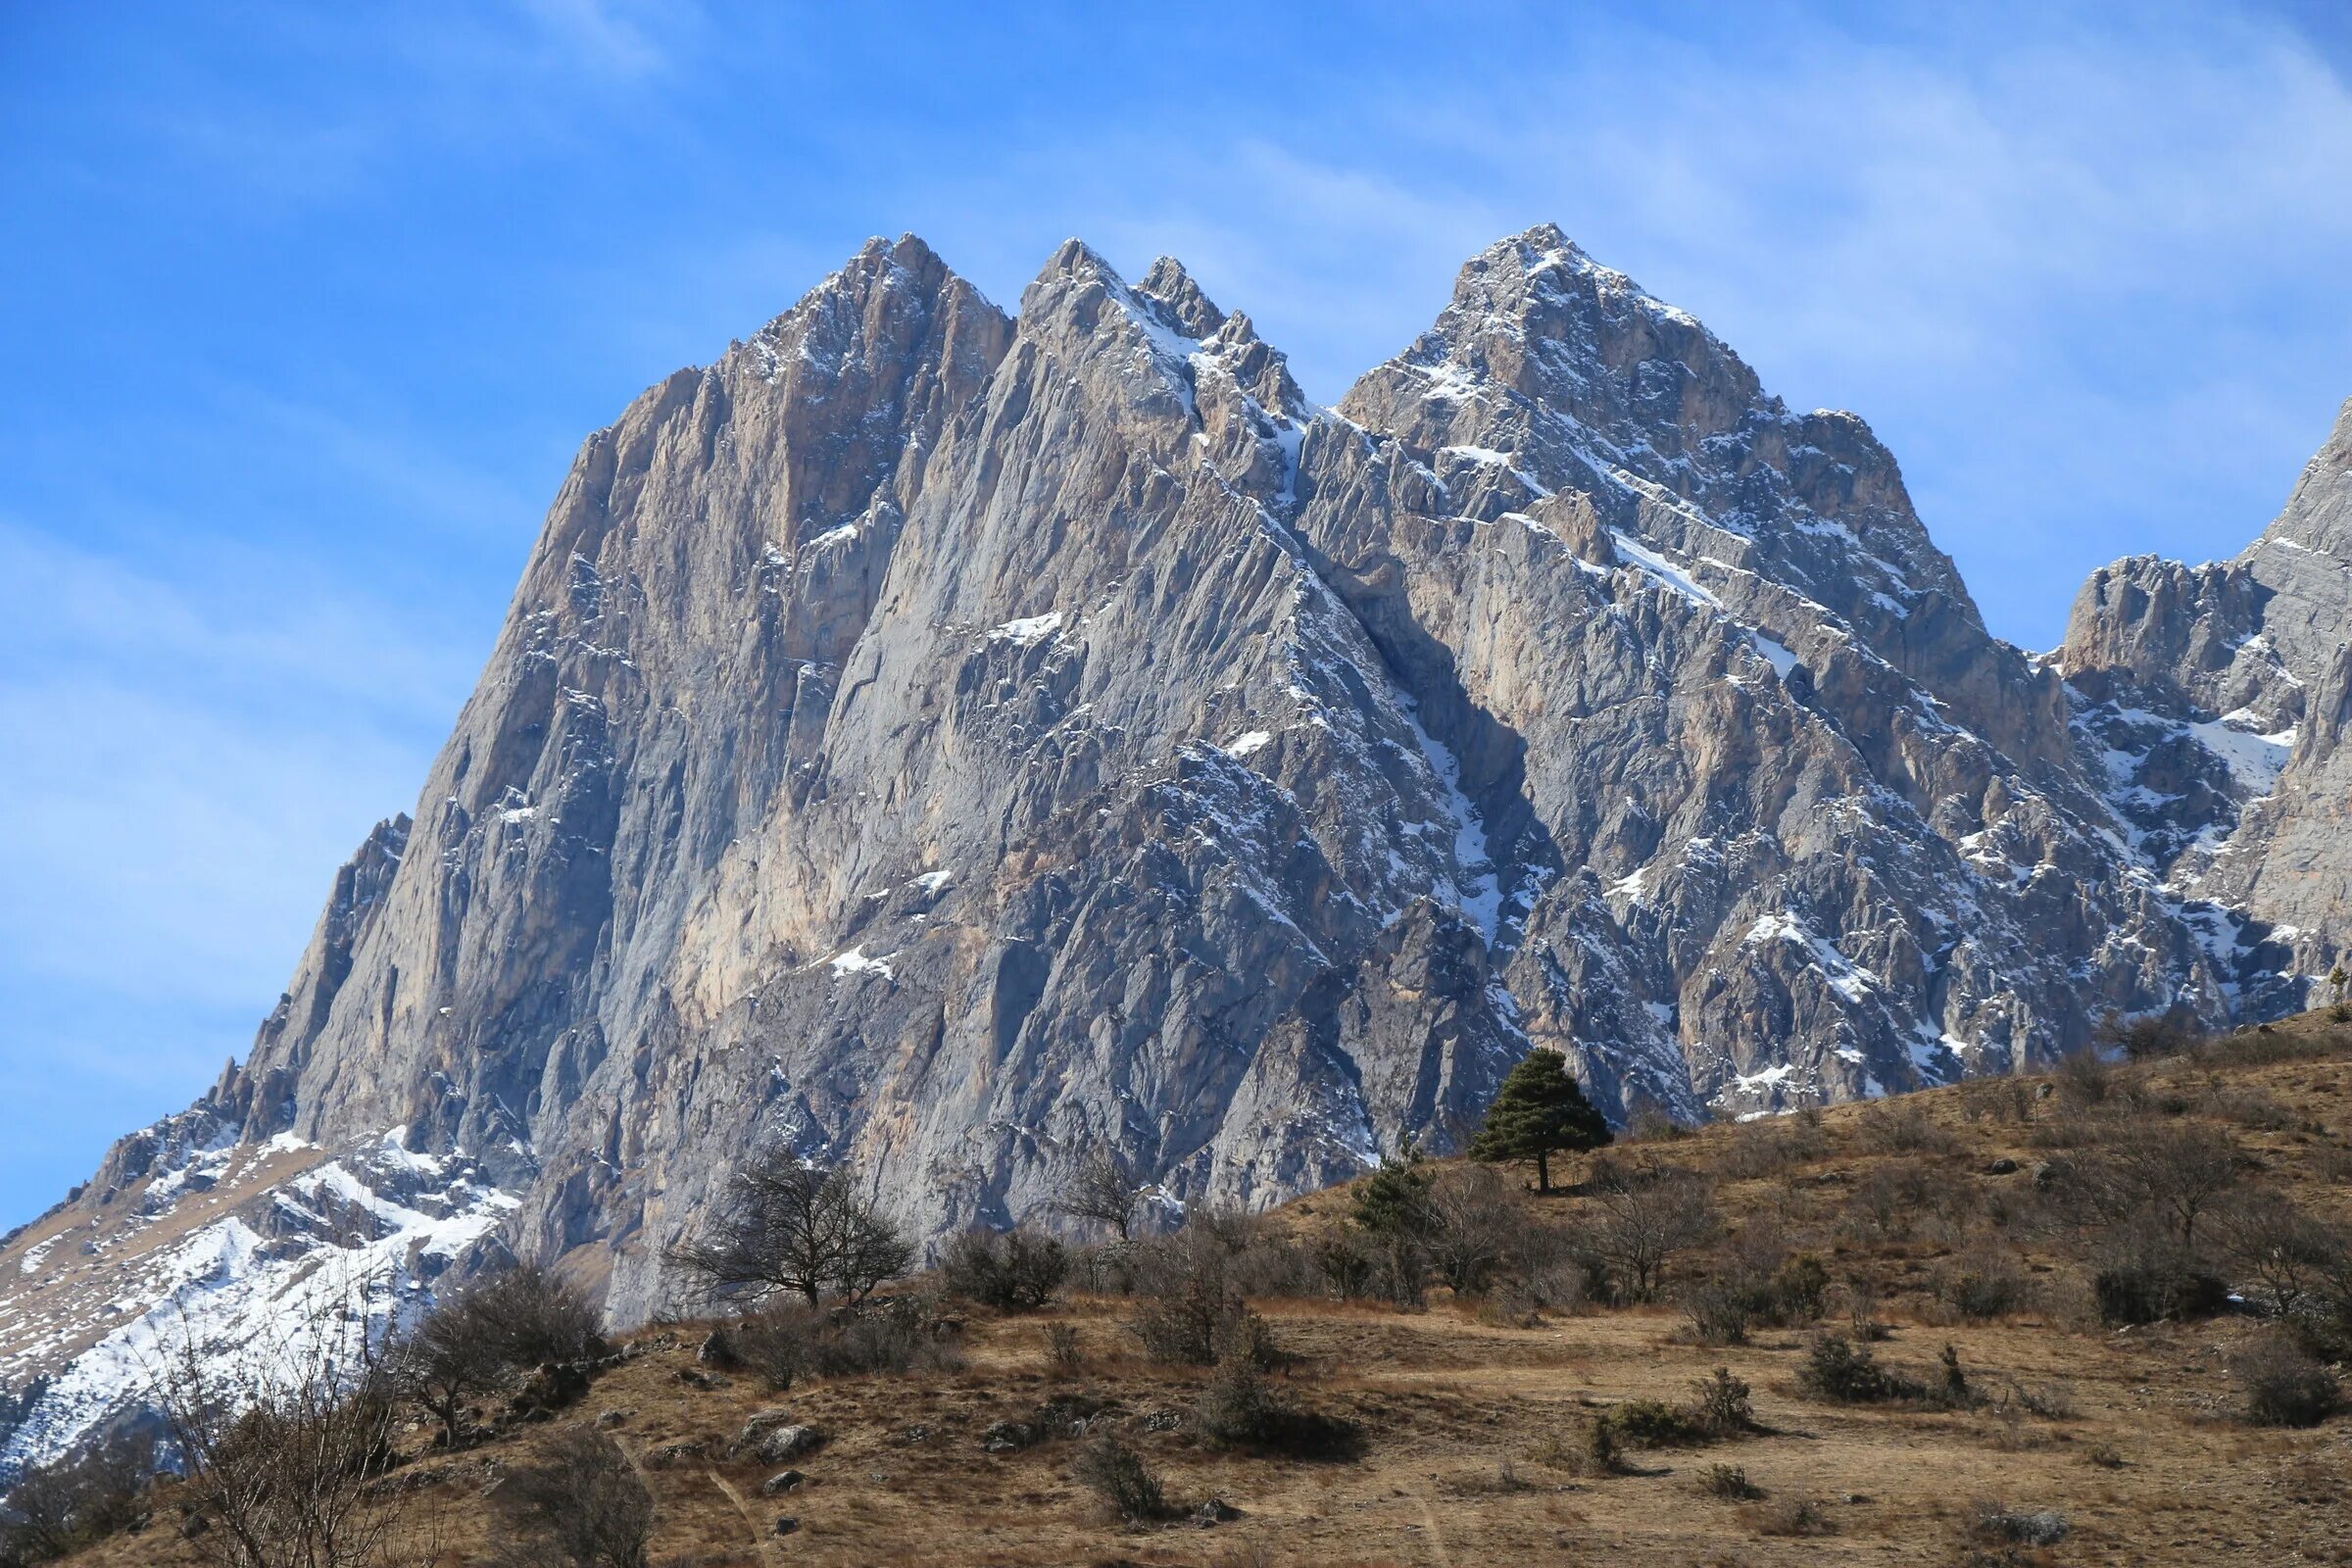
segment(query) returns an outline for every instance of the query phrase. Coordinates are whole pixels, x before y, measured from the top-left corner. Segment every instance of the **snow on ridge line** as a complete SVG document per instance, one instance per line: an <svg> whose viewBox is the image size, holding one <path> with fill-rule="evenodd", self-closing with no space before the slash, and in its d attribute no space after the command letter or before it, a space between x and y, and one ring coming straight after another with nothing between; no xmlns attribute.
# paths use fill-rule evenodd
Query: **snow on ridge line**
<svg viewBox="0 0 2352 1568"><path fill-rule="evenodd" d="M1618 554L1629 564L1636 566L1671 590L1695 603L1720 611L1725 608L1717 596L1702 586L1683 567L1661 555L1637 542L1621 530L1610 528L1608 532Z"/></svg>
<svg viewBox="0 0 2352 1568"><path fill-rule="evenodd" d="M116 1263L106 1283L114 1305L133 1314L57 1369L24 1420L0 1445L0 1477L67 1454L113 1419L147 1402L169 1364L192 1348L216 1376L280 1375L298 1368L356 1318L373 1341L401 1326L429 1304L429 1284L445 1266L495 1230L521 1200L476 1181L462 1156L420 1155L394 1146L406 1129L392 1129L379 1140L248 1196L235 1211L200 1226L159 1252ZM323 1195L369 1217L376 1234L345 1229L343 1239L301 1245L300 1235L266 1237L244 1216L271 1203L299 1223L312 1213L294 1196L318 1201ZM26 1371L47 1346L20 1341L9 1359ZM449 1173L452 1164L463 1167L436 1190L413 1190L404 1179ZM390 1198L360 1172L400 1183L406 1200ZM284 1134L258 1148L311 1147Z"/></svg>

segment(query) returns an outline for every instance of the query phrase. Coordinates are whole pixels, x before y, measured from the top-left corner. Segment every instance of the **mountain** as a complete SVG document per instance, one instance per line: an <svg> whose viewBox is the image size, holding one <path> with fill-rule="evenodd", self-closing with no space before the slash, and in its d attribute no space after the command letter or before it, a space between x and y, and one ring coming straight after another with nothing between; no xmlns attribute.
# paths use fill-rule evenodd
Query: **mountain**
<svg viewBox="0 0 2352 1568"><path fill-rule="evenodd" d="M2152 557L2129 558L2095 573L2078 598L2058 662L2075 693L2078 722L2141 853L2185 891L2260 918L2283 952L2265 955L2261 968L2326 976L2352 940L2352 874L2341 826L2352 792L2352 756L2342 745L2352 703L2352 401L2346 401L2328 440L2308 466L2280 516L2237 559L2192 566Z"/></svg>
<svg viewBox="0 0 2352 1568"><path fill-rule="evenodd" d="M1262 1204L1355 1174L1409 1132L1449 1147L1530 1044L1562 1048L1610 1116L1765 1112L2046 1064L2112 1011L2174 1011L2212 1026L2295 1005L2341 943L2317 910L2345 873L2286 790L2325 788L2321 727L2346 677L2336 578L2291 572L2296 548L2345 569L2340 438L2242 574L2129 562L2094 580L2062 655L2038 660L1996 640L1912 509L1893 459L1851 414L1792 414L1709 331L1543 225L1473 258L1433 328L1326 411L1306 402L1275 350L1166 259L1132 284L1075 240L1054 254L1008 318L913 237L875 242L749 341L653 387L584 446L547 519L489 664L411 814L382 823L340 874L318 930L250 1054L192 1110L124 1141L89 1185L0 1250L0 1378L23 1388L1 1463L54 1451L125 1398L129 1353L197 1309L228 1339L285 1328L297 1282L362 1275L388 1315L492 1248L564 1261L630 1324L668 1300L661 1250L710 1205L735 1153L765 1138L856 1158L883 1200L922 1236L1033 1215L1091 1146L1113 1143L1176 1203ZM2210 716L2212 650L2268 612L2274 707ZM2255 805L2273 723L2300 680L2313 694L2278 797Z"/></svg>

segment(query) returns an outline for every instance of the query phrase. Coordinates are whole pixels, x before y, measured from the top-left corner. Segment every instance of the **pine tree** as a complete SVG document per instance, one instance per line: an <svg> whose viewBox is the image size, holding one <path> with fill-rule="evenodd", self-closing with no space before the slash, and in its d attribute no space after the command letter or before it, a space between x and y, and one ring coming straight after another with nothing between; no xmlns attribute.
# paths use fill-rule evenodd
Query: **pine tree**
<svg viewBox="0 0 2352 1568"><path fill-rule="evenodd" d="M1540 1193L1550 1193L1549 1158L1555 1153L1595 1149L1612 1141L1606 1123L1568 1071L1563 1053L1538 1048L1511 1070L1467 1152L1473 1159L1494 1162L1532 1161L1538 1169Z"/></svg>
<svg viewBox="0 0 2352 1568"><path fill-rule="evenodd" d="M1384 1157L1378 1169L1357 1193L1354 1202L1354 1222L1368 1234L1393 1242L1417 1239L1427 1227L1430 1178L1421 1168L1421 1157L1412 1135L1406 1134L1397 1154Z"/></svg>

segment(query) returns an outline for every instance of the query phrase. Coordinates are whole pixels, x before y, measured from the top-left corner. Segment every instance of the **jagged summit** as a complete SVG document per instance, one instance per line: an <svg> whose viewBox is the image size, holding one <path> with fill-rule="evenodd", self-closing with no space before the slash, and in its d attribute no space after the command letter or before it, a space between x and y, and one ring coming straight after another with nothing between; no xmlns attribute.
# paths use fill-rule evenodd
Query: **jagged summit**
<svg viewBox="0 0 2352 1568"><path fill-rule="evenodd" d="M1878 442L1850 416L1789 414L1707 329L1540 225L1474 258L1434 326L1327 412L1306 403L1277 349L1164 258L1132 284L1081 241L1060 246L1007 317L914 237L877 241L714 365L667 376L584 444L548 515L488 666L407 817L361 848L252 1053L202 1105L121 1145L90 1188L1 1251L0 1371L57 1375L0 1458L53 1451L122 1401L108 1370L190 1281L242 1332L266 1333L276 1293L356 1247L388 1263L393 1299L494 1248L563 1261L630 1323L666 1303L662 1250L713 1200L734 1152L767 1140L851 1158L922 1236L1036 1216L1091 1148L1111 1144L1176 1202L1257 1205L1356 1173L1410 1133L1442 1148L1533 1044L1562 1049L1607 1113L1746 1114L1899 1091L2053 1059L2111 1010L2177 1010L2213 1024L2287 1005L2342 937L2317 917L2289 939L2265 865L2327 787L2348 679L2327 576L2249 577L2245 598L2302 691L2303 729L2273 804L2224 789L2246 822L2193 889L2141 818L2089 709L2095 651L2256 646L2114 628L2043 665L1990 637ZM2289 511L2328 527L2345 491L2323 464ZM2341 853L2311 842L2295 873Z"/></svg>

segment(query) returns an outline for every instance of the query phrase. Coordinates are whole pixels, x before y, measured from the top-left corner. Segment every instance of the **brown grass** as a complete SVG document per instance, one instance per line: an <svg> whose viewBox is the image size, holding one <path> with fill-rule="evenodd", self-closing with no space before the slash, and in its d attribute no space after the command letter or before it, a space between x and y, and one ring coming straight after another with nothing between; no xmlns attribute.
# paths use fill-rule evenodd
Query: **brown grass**
<svg viewBox="0 0 2352 1568"><path fill-rule="evenodd" d="M1917 1096L1898 1135L1865 1106L1830 1109L1792 1157L1726 1159L1746 1129L1720 1126L1646 1147L1675 1163L1763 1171L1723 1184L1718 1198L1734 1227L1769 1221L1827 1261L1836 1280L1867 1282L1892 1334L1873 1348L1884 1365L1929 1379L1948 1342L1985 1401L1976 1408L1835 1406L1802 1397L1794 1377L1812 1331L1765 1328L1728 1348L1688 1345L1681 1314L1665 1304L1499 1327L1439 1292L1421 1314L1315 1299L1255 1302L1297 1364L1273 1378L1285 1397L1361 1426L1363 1457L1337 1463L1215 1451L1169 1417L1195 1401L1209 1372L1149 1363L1120 1326L1131 1302L1082 1298L1020 1318L972 1314L960 1372L819 1382L769 1397L747 1377L708 1392L679 1383L700 1334L686 1327L641 1336L628 1362L602 1377L578 1416L632 1412L611 1429L632 1455L696 1441L710 1456L647 1472L660 1507L657 1563L729 1565L1292 1564L1495 1565L1557 1561L1649 1565L1948 1564L1959 1560L1975 1505L2059 1512L2070 1527L2051 1563L2352 1562L2351 1420L2301 1433L2238 1425L2230 1357L2257 1329L2243 1318L2107 1333L2081 1311L2081 1267L2056 1236L1984 1216L2031 1189L2036 1130L2059 1119L2054 1096L2023 1122L1991 1110L1992 1084ZM2172 1060L2133 1070L2142 1090L2220 1110L2270 1180L2318 1212L2352 1216L2343 1171L2352 1099L2352 1033L2298 1019L2236 1059ZM1081 1439L1058 1435L1015 1451L984 1452L982 1433L1072 1395L1106 1403L1108 1423L1165 1484L1175 1522L1122 1527L1070 1475ZM1682 1401L1719 1365L1752 1386L1758 1432L1700 1448L1628 1448L1619 1474L1579 1463L1593 1418L1627 1399ZM414 1460L456 1532L450 1566L484 1563L484 1468L532 1435L528 1429L466 1454ZM762 1498L767 1466L722 1457L748 1415L778 1404L832 1434L796 1492ZM1871 1236L1847 1223L1849 1195L1888 1161L1919 1162L1955 1196L1953 1216L1921 1215L1905 1234ZM1997 1243L2035 1288L2033 1303L1991 1322L1963 1321L1936 1295L1951 1268ZM84 1554L86 1568L191 1564L161 1509L157 1527ZM1699 1491L1713 1465L1737 1465L1764 1500L1731 1504ZM1335 1222L1347 1204L1323 1194L1278 1216L1305 1229ZM1078 1334L1082 1368L1053 1370L1049 1326ZM1527 1200L1547 1221L1573 1224L1583 1198ZM1214 1496L1242 1517L1200 1529L1189 1512ZM2245 1115L2259 1094L2292 1113ZM780 1513L801 1521L788 1539L767 1535Z"/></svg>

